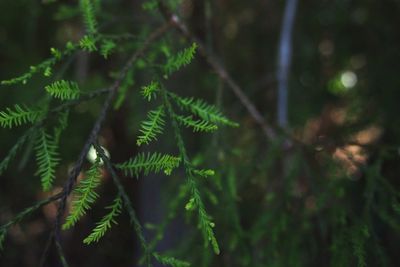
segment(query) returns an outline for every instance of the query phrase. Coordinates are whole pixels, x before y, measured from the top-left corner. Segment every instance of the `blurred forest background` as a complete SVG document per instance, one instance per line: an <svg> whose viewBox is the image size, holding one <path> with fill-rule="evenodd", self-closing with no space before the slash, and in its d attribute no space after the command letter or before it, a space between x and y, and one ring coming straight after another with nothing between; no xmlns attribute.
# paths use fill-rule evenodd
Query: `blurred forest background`
<svg viewBox="0 0 400 267"><path fill-rule="evenodd" d="M214 229L222 253L215 256L210 248L205 249L195 222L185 211L186 199L179 199L179 188L185 179L183 171L174 172L171 176L155 175L137 179L123 178L124 184L143 224L146 238L151 241L166 218L168 222L163 238L157 243L157 249L199 266L400 266L398 251L400 244L400 104L400 0L311 0L298 2L293 28L292 64L289 78L288 125L284 130L277 123L278 96L277 63L282 24L286 1L198 0L169 1L170 5L206 47L210 54L214 54L278 135L268 139L229 87L209 65L199 52L192 63L169 79L167 84L170 89L186 96L195 96L215 104L231 119L241 124L238 128L221 128L215 133L194 133L185 130L184 135L188 151L194 162L214 169L217 174L200 182L206 207L216 225ZM107 61L98 55L78 51L58 65L50 79L39 74L27 83L0 87L0 111L17 103L40 106L44 86L53 80L63 77L76 81L83 87L97 89L107 87L130 53L137 48L137 43L129 41L144 36L165 22L158 10L142 9L145 1L127 0L100 0L99 31L122 39L115 52ZM67 41L77 41L85 33L76 1L48 0L37 1L19 0L1 0L0 7L0 80L5 80L23 73L49 56L51 47L64 47ZM68 129L62 136L60 146L62 161L57 171L56 187L49 193L42 193L39 178L32 175L36 171L32 141L27 143L5 173L1 175L0 198L0 224L5 223L26 207L60 190L84 142L101 107L102 100L95 99L77 106L71 111ZM73 230L63 231L63 245L71 266L133 266L140 257L140 248L127 216L121 214L117 223L97 245L83 245L82 240L104 213L103 207L112 201L115 191L110 178L105 176L99 191L102 196L92 210ZM149 75L138 66L125 102L120 109L111 112L101 132L101 142L109 151L114 162L125 160L140 150L134 145L141 121L146 115L148 102L140 100L139 89L148 83ZM53 202L9 230L0 260L0 266L38 266L57 210ZM0 159L4 158L9 150L26 128L0 129ZM173 28L159 43L172 43L175 51L191 44ZM149 147L171 153L176 151L173 133L167 130L165 136ZM59 266L57 254L53 248L45 266Z"/></svg>

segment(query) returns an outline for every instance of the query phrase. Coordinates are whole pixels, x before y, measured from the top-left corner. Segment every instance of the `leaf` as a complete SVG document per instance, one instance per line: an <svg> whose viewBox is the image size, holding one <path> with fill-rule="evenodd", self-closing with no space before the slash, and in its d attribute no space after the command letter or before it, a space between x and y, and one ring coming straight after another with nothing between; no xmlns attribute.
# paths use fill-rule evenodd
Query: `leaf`
<svg viewBox="0 0 400 267"><path fill-rule="evenodd" d="M94 242L98 242L112 226L112 224L118 224L115 220L116 217L121 213L122 207L122 200L120 196L119 196L114 200L112 205L106 207L107 210L111 211L106 215L98 222L90 235L83 240L83 243L88 244L90 244Z"/></svg>
<svg viewBox="0 0 400 267"><path fill-rule="evenodd" d="M176 118L179 123L187 127L189 127L193 128L193 131L196 132L212 132L217 130L218 129L217 125L216 125L204 120L195 120L194 121L193 116L188 116L184 117L184 116L177 115Z"/></svg>
<svg viewBox="0 0 400 267"><path fill-rule="evenodd" d="M165 121L164 120L165 114L163 104L156 109L149 112L148 111L147 119L141 123L141 129L139 130L141 134L138 138L136 143L139 146L143 144L148 144L152 141L157 139L157 135L161 134L163 131L165 125Z"/></svg>
<svg viewBox="0 0 400 267"><path fill-rule="evenodd" d="M80 94L80 91L78 86L77 83L69 81L61 80L46 86L45 89L49 94L55 98L58 98L62 100L68 100L75 99L79 98Z"/></svg>
<svg viewBox="0 0 400 267"><path fill-rule="evenodd" d="M156 97L157 93L159 90L159 84L156 82L152 81L149 85L145 86L142 87L141 93L144 98L148 100L146 101L150 101L153 100L151 99Z"/></svg>
<svg viewBox="0 0 400 267"><path fill-rule="evenodd" d="M138 177L140 172L144 172L145 176L149 174L149 172L160 173L158 172L163 171L167 174L170 174L172 170L178 167L180 162L180 158L169 155L164 155L160 153L156 153L150 154L139 153L136 157L130 159L124 163L116 164L116 168L122 171L127 175L134 176Z"/></svg>
<svg viewBox="0 0 400 267"><path fill-rule="evenodd" d="M97 51L96 42L96 40L90 36L86 35L79 41L79 43L80 47L84 50L90 52L92 52Z"/></svg>
<svg viewBox="0 0 400 267"><path fill-rule="evenodd" d="M80 0L80 7L86 29L87 32L91 35L96 34L97 32L97 22L95 16L95 9L92 0Z"/></svg>
<svg viewBox="0 0 400 267"><path fill-rule="evenodd" d="M100 49L100 53L106 60L108 57L112 52L115 49L116 45L112 40L106 39L104 41L103 39Z"/></svg>
<svg viewBox="0 0 400 267"><path fill-rule="evenodd" d="M53 182L55 178L55 169L59 162L60 161L59 156L57 149L58 148L54 139L43 130L45 129L40 129L37 137L35 151L36 149L36 159L38 167L36 174L41 177L41 182L43 190L47 191L51 189Z"/></svg>
<svg viewBox="0 0 400 267"><path fill-rule="evenodd" d="M197 44L193 43L190 47L183 50L179 52L174 56L168 58L166 63L164 67L164 71L166 75L169 75L174 72L177 71L184 66L188 65L192 60L194 57L197 48Z"/></svg>
<svg viewBox="0 0 400 267"><path fill-rule="evenodd" d="M195 115L198 116L204 120L216 124L221 124L236 127L238 126L238 124L226 118L218 109L218 108L203 101L203 100L191 98L184 98L177 95L169 92L169 95L176 103L182 110L186 110L191 112Z"/></svg>
<svg viewBox="0 0 400 267"><path fill-rule="evenodd" d="M43 111L39 110L33 110L25 106L21 106L17 104L15 105L14 106L14 111L10 108L6 108L6 111L0 111L0 126L4 128L11 128L15 126L19 126L23 124L25 124L29 122L32 123L34 122L42 115Z"/></svg>
<svg viewBox="0 0 400 267"><path fill-rule="evenodd" d="M98 156L95 162L87 172L86 174L86 178L82 180L74 191L75 199L72 203L72 207L69 215L66 219L66 221L62 227L65 230L70 228L74 226L78 222L81 217L85 215L88 210L90 209L92 204L96 201L99 196L94 190L100 185L100 180L101 174L99 158Z"/></svg>

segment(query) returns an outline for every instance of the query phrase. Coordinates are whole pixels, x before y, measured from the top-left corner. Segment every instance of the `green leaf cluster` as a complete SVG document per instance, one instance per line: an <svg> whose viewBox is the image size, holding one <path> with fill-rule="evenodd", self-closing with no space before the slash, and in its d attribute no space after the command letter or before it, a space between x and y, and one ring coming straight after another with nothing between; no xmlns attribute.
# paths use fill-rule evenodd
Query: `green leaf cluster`
<svg viewBox="0 0 400 267"><path fill-rule="evenodd" d="M96 201L99 196L95 189L100 185L101 171L99 158L98 156L95 162L87 172L86 176L74 190L73 195L75 196L75 200L73 200L71 209L70 213L65 222L62 228L65 229L69 229L77 223L81 217L83 217L90 208L92 204Z"/></svg>
<svg viewBox="0 0 400 267"><path fill-rule="evenodd" d="M149 154L151 153L140 153L135 157L130 159L124 163L116 164L115 167L125 173L125 175L136 176L137 178L142 171L146 176L151 172L158 173L162 171L168 175L172 172L172 170L178 167L180 163L180 158L165 154L157 153Z"/></svg>
<svg viewBox="0 0 400 267"><path fill-rule="evenodd" d="M138 138L136 143L139 146L143 144L148 144L152 141L157 139L157 135L161 134L163 132L165 124L165 119L164 121L165 114L163 105L160 106L154 110L148 112L147 119L141 123L141 129L139 130L141 134Z"/></svg>
<svg viewBox="0 0 400 267"><path fill-rule="evenodd" d="M166 64L164 66L164 71L166 75L169 75L177 71L183 67L191 63L195 55L197 47L197 43L193 43L191 46L177 53L176 55L168 57Z"/></svg>
<svg viewBox="0 0 400 267"><path fill-rule="evenodd" d="M80 92L78 84L74 82L70 81L61 80L53 83L49 85L45 86L45 90L52 96L55 98L58 98L62 100L68 100L75 99L79 98L80 94Z"/></svg>
<svg viewBox="0 0 400 267"><path fill-rule="evenodd" d="M84 22L88 34L93 35L97 33L97 23L95 13L95 8L92 0L80 0L80 7Z"/></svg>
<svg viewBox="0 0 400 267"><path fill-rule="evenodd" d="M45 192L51 189L53 182L55 178L55 169L59 163L60 159L59 160L58 147L56 142L53 137L46 133L44 129L40 129L37 136L35 149L36 151L36 159L38 167L36 174L40 176L41 180L42 187Z"/></svg>
<svg viewBox="0 0 400 267"><path fill-rule="evenodd" d="M112 205L106 207L107 210L111 211L106 215L97 223L96 222L96 226L93 230L90 235L86 237L83 241L83 243L88 244L90 244L94 242L98 242L112 226L112 224L117 224L116 220L114 219L121 213L122 207L122 200L120 196L116 197L118 198L115 198Z"/></svg>
<svg viewBox="0 0 400 267"><path fill-rule="evenodd" d="M5 111L0 111L0 126L4 128L13 128L13 127L28 123L28 122L33 123L43 114L43 110L34 110L22 105L14 104L14 109L8 108L7 107Z"/></svg>
<svg viewBox="0 0 400 267"><path fill-rule="evenodd" d="M238 127L238 124L230 120L223 115L221 111L218 110L218 108L203 101L203 100L199 99L191 98L193 97L187 98L181 97L175 94L170 92L169 95L174 101L178 106L178 107L182 109L190 112L204 120L214 124L220 124L234 127Z"/></svg>

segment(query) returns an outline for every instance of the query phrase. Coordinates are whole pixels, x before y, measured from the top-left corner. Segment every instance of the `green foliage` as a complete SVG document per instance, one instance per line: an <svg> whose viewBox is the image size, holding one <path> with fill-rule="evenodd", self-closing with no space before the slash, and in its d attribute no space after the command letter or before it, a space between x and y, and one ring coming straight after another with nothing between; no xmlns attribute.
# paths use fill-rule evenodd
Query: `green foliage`
<svg viewBox="0 0 400 267"><path fill-rule="evenodd" d="M40 176L41 180L42 187L45 192L51 189L53 182L55 178L55 169L59 163L60 159L59 160L58 147L53 137L46 133L44 129L39 129L37 137L35 151L36 149L36 159L38 167L36 174Z"/></svg>
<svg viewBox="0 0 400 267"><path fill-rule="evenodd" d="M70 214L66 219L65 223L62 227L64 230L69 229L75 225L79 220L90 209L92 204L96 201L99 196L94 190L100 185L101 172L100 165L100 157L97 157L95 162L87 172L86 176L74 190L73 195L74 193L75 198L72 203Z"/></svg>
<svg viewBox="0 0 400 267"><path fill-rule="evenodd" d="M64 57L69 55L79 47L68 41L63 52L59 51L55 52L57 50L52 51L53 57L45 60L39 64L35 66L30 66L29 71L17 77L7 80L1 81L1 85L12 85L21 83L26 84L36 73L42 72L45 77L51 76L52 72L52 68L56 63L64 58Z"/></svg>
<svg viewBox="0 0 400 267"><path fill-rule="evenodd" d="M182 110L186 110L191 112L195 115L198 116L204 120L216 124L221 124L236 127L238 126L238 124L227 119L218 109L218 108L212 105L208 104L202 100L193 98L184 98L177 95L173 93L169 93L169 95L176 103Z"/></svg>
<svg viewBox="0 0 400 267"><path fill-rule="evenodd" d="M16 104L14 106L14 110L10 108L6 108L6 110L4 111L0 111L0 126L4 128L13 128L13 127L28 123L28 122L32 123L36 122L39 117L43 114L42 110L34 110L27 107Z"/></svg>
<svg viewBox="0 0 400 267"><path fill-rule="evenodd" d="M116 220L114 219L121 213L122 207L122 200L120 196L116 197L118 198L115 198L112 205L106 207L107 210L111 211L106 215L98 222L90 235L83 240L83 243L88 244L90 244L94 242L98 242L112 226L112 224L117 224Z"/></svg>
<svg viewBox="0 0 400 267"><path fill-rule="evenodd" d="M80 7L83 18L85 24L86 30L89 35L93 35L97 33L97 23L95 15L95 9L92 0L80 0Z"/></svg>
<svg viewBox="0 0 400 267"><path fill-rule="evenodd" d="M0 253L4 248L4 243L6 236L6 232L7 234L6 230L0 230Z"/></svg>
<svg viewBox="0 0 400 267"><path fill-rule="evenodd" d="M181 267L187 267L191 266L190 263L176 259L177 258L162 255L158 253L153 253L154 258L160 263L164 265L164 266Z"/></svg>
<svg viewBox="0 0 400 267"><path fill-rule="evenodd" d="M142 96L149 101L150 101L155 98L156 98L157 93L159 90L159 84L156 82L152 81L149 85L145 86L142 87L141 92Z"/></svg>
<svg viewBox="0 0 400 267"><path fill-rule="evenodd" d="M152 141L157 139L157 135L161 134L163 131L165 124L164 116L165 117L164 107L162 105L160 106L154 110L148 112L147 119L141 123L141 129L139 130L141 134L138 138L136 143L139 146L143 144L148 144Z"/></svg>
<svg viewBox="0 0 400 267"><path fill-rule="evenodd" d="M61 80L55 82L50 85L45 86L45 90L52 96L55 98L58 98L62 100L68 100L75 99L79 98L80 94L80 91L77 83L70 81Z"/></svg>
<svg viewBox="0 0 400 267"><path fill-rule="evenodd" d="M193 128L193 131L196 132L212 132L217 130L218 129L217 125L216 125L204 120L197 120L193 119L193 116L188 116L184 117L184 116L177 115L176 118L179 123L187 127Z"/></svg>
<svg viewBox="0 0 400 267"><path fill-rule="evenodd" d="M162 171L167 175L171 174L172 170L178 167L180 162L180 158L169 155L159 153L147 154L143 153L139 153L136 157L130 159L124 163L116 164L116 168L122 171L127 175L139 177L140 172L144 172L145 175L147 175L151 172L158 173Z"/></svg>
<svg viewBox="0 0 400 267"><path fill-rule="evenodd" d="M114 41L107 39L103 39L100 48L100 54L106 59L108 59L109 56L113 51L116 47L116 45Z"/></svg>
<svg viewBox="0 0 400 267"><path fill-rule="evenodd" d="M92 52L97 51L96 42L96 40L92 37L88 35L86 35L80 39L79 44L82 50L83 49L85 51Z"/></svg>
<svg viewBox="0 0 400 267"><path fill-rule="evenodd" d="M169 75L187 65L193 60L197 48L197 44L193 43L190 47L183 50L179 52L174 56L168 57L167 60L166 64L164 66L164 71L166 75Z"/></svg>
<svg viewBox="0 0 400 267"><path fill-rule="evenodd" d="M214 252L217 256L220 252L219 246L215 236L212 228L215 227L215 223L211 221L211 218L206 211L194 176L194 172L192 164L187 153L177 120L176 119L176 115L173 109L168 96L168 92L166 89L162 89L164 104L166 107L169 117L172 121L172 125L174 130L176 140L180 155L183 160L183 165L185 170L186 178L189 189L191 193L191 197L188 203L185 207L188 210L192 210L197 209L198 215L198 226L202 232L205 246L211 245Z"/></svg>

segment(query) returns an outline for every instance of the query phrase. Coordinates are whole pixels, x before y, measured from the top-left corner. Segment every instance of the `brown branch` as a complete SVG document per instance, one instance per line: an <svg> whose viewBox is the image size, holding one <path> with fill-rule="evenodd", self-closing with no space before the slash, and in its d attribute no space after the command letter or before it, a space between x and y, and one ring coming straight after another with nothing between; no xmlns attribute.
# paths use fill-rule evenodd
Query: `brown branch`
<svg viewBox="0 0 400 267"><path fill-rule="evenodd" d="M189 40L196 43L200 52L205 58L211 67L222 80L226 82L226 83L236 96L246 109L250 115L254 120L261 128L268 139L275 139L277 136L277 131L273 128L267 124L260 112L259 112L255 106L246 95L243 90L226 70L226 69L219 61L215 56L208 52L205 45L190 31L183 21L180 20L178 16L170 11L163 1L159 0L159 9L166 21L172 22L174 26L178 29L180 33L186 37Z"/></svg>

